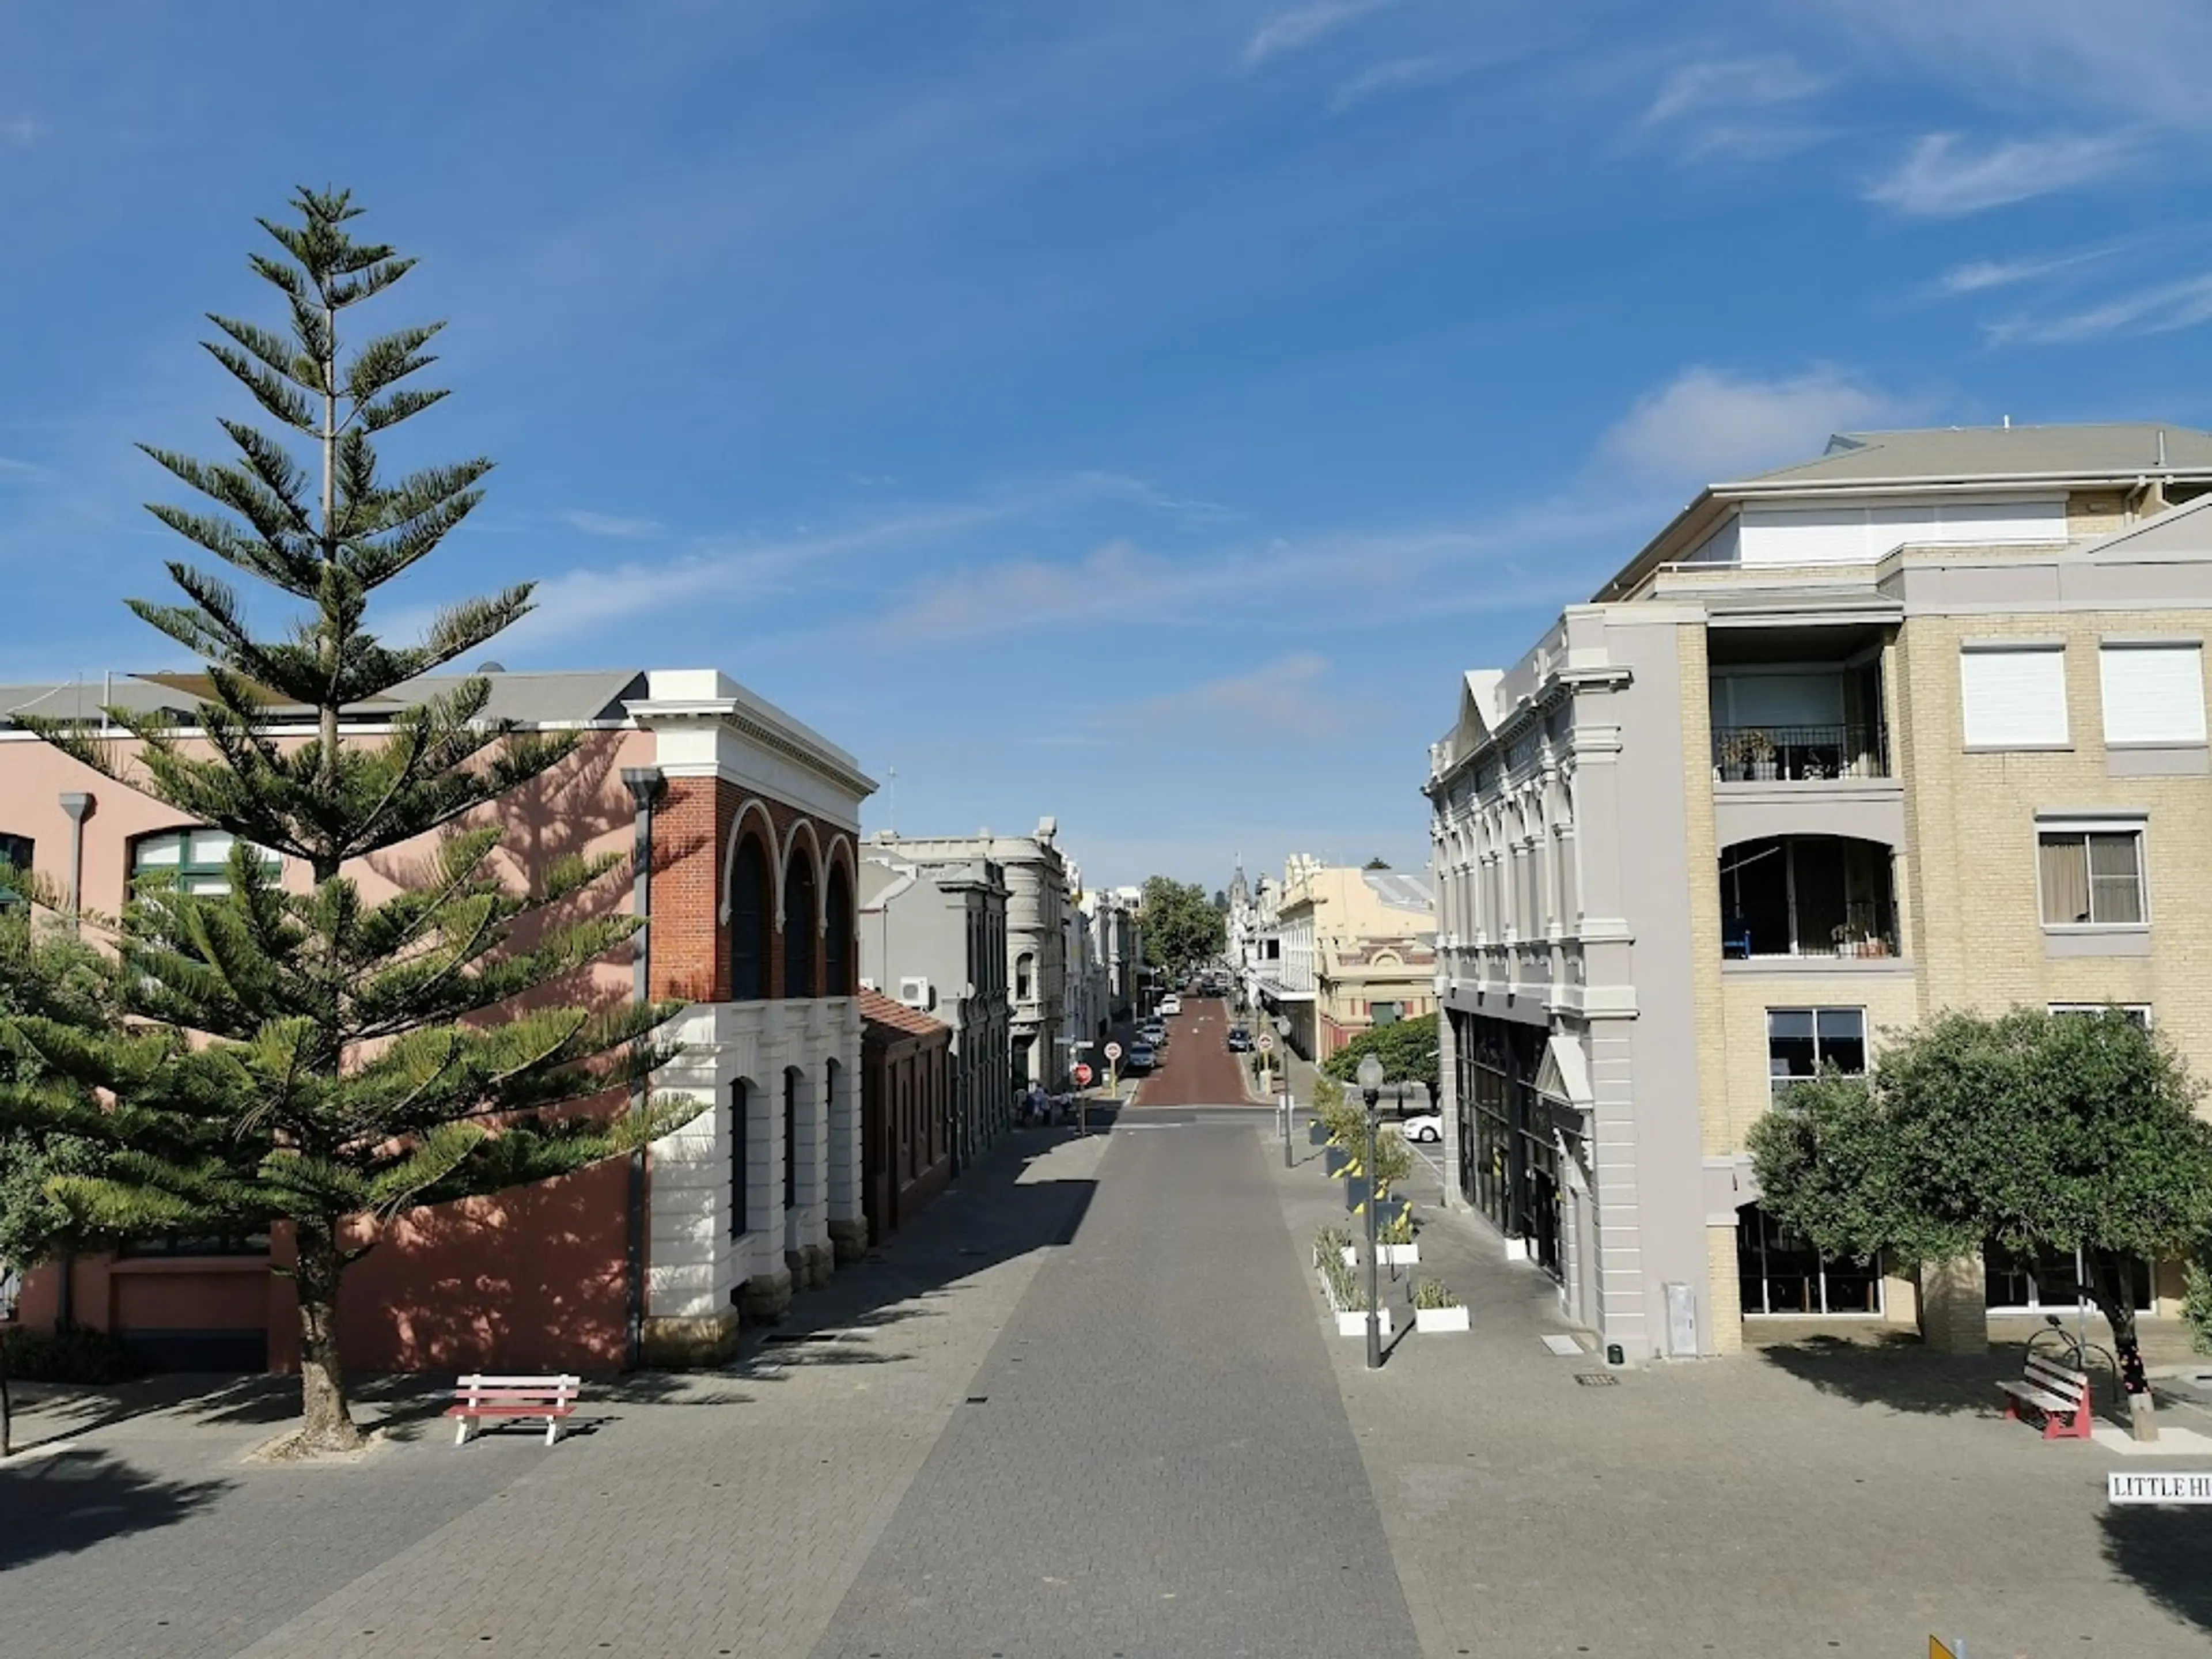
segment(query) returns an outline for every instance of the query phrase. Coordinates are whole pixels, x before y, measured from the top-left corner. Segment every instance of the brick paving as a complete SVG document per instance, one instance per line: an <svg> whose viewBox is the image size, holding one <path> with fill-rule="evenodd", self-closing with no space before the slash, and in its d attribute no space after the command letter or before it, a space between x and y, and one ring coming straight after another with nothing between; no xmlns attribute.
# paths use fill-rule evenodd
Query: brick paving
<svg viewBox="0 0 2212 1659"><path fill-rule="evenodd" d="M2106 1509L2106 1470L2209 1467L2201 1457L2122 1457L2081 1443L2051 1443L1997 1417L1994 1377L2018 1369L2016 1351L1966 1359L1814 1340L1719 1360L1610 1373L1596 1356L1553 1357L1538 1337L1566 1332L1549 1281L1529 1265L1506 1262L1501 1244L1478 1218L1425 1211L1420 1273L1444 1279L1474 1310L1471 1336L1404 1335L1372 1374L1357 1340L1334 1345L1334 1368L1426 1653L1499 1659L1585 1654L1642 1659L1712 1655L1924 1655L1930 1633L1960 1638L1976 1659L2106 1654L2143 1659L2201 1659L2212 1650L2212 1511ZM1287 1222L1299 1237L1343 1215L1336 1188L1303 1146L1300 1168L1275 1175ZM2212 1421L2179 1406L2169 1420L2204 1430ZM1613 1376L1609 1386L1578 1385L1577 1373Z"/></svg>

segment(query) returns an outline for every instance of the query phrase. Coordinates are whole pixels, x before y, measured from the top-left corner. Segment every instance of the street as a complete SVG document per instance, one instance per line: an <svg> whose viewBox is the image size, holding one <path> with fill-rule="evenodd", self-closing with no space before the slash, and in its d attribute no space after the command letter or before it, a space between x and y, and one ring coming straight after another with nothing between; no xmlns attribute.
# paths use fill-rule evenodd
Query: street
<svg viewBox="0 0 2212 1659"><path fill-rule="evenodd" d="M1423 1210L1422 1262L1474 1308L1471 1335L1398 1334L1379 1372L1328 1322L1308 1264L1312 1230L1344 1212L1302 1133L1287 1168L1267 1108L1243 1105L1218 1003L1180 1015L1164 1061L1108 1132L1020 1131L868 1261L799 1299L783 1326L753 1329L725 1370L590 1384L577 1431L548 1449L533 1432L493 1434L454 1449L424 1381L369 1389L393 1432L356 1468L291 1468L244 1461L292 1408L280 1381L210 1382L199 1397L145 1401L90 1427L52 1400L24 1413L25 1438L49 1443L0 1470L0 1656L441 1659L457 1655L858 1659L1206 1659L1206 1656L1674 1659L1711 1654L1917 1656L1931 1632L1966 1636L1972 1654L2185 1659L2212 1646L2212 1515L2105 1509L2103 1447L2051 1444L1996 1417L1990 1381L2006 1364L1807 1345L1699 1364L1618 1372L1567 1342L1550 1283L1470 1219ZM1411 1275L1384 1281L1402 1334Z"/></svg>

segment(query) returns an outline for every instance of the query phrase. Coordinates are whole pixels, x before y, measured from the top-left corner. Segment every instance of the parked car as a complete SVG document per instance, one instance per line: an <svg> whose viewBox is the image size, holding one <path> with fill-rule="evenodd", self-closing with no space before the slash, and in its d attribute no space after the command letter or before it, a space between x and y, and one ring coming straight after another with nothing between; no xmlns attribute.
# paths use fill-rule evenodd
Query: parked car
<svg viewBox="0 0 2212 1659"><path fill-rule="evenodd" d="M1435 1112L1425 1112L1403 1118L1399 1124L1401 1132L1407 1141L1437 1144L1443 1138L1441 1115Z"/></svg>
<svg viewBox="0 0 2212 1659"><path fill-rule="evenodd" d="M1170 993L1161 1000L1158 1011L1160 1014L1166 1016L1179 1015L1182 1011L1182 999L1178 994Z"/></svg>
<svg viewBox="0 0 2212 1659"><path fill-rule="evenodd" d="M1239 1025L1230 1028L1227 1036L1227 1046L1230 1052L1238 1053L1249 1052L1253 1047L1252 1035L1246 1027Z"/></svg>
<svg viewBox="0 0 2212 1659"><path fill-rule="evenodd" d="M1132 1046L1127 1057L1127 1069L1133 1072L1152 1070L1157 1062L1157 1051L1151 1043L1140 1041Z"/></svg>

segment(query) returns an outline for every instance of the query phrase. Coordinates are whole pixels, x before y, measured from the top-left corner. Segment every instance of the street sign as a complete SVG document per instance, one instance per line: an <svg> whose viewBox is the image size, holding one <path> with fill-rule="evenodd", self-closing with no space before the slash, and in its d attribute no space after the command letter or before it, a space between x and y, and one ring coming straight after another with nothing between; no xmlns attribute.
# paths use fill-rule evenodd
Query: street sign
<svg viewBox="0 0 2212 1659"><path fill-rule="evenodd" d="M1929 1639L1929 1659L1960 1659L1960 1653L1950 1645L1931 1634Z"/></svg>
<svg viewBox="0 0 2212 1659"><path fill-rule="evenodd" d="M1260 1053L1264 1054L1271 1053L1274 1046L1274 1041L1272 1035L1263 1032L1259 1036L1256 1045Z"/></svg>
<svg viewBox="0 0 2212 1659"><path fill-rule="evenodd" d="M2212 1504L2212 1473L2181 1472L2138 1474L2112 1471L2108 1472L2107 1502L2115 1504Z"/></svg>
<svg viewBox="0 0 2212 1659"><path fill-rule="evenodd" d="M1123 1049L1117 1042L1109 1042L1105 1046L1104 1052L1109 1062L1116 1061L1122 1056Z"/></svg>
<svg viewBox="0 0 2212 1659"><path fill-rule="evenodd" d="M1079 1087L1087 1087L1091 1083L1092 1077L1091 1068L1086 1064L1079 1063L1073 1069L1072 1076Z"/></svg>

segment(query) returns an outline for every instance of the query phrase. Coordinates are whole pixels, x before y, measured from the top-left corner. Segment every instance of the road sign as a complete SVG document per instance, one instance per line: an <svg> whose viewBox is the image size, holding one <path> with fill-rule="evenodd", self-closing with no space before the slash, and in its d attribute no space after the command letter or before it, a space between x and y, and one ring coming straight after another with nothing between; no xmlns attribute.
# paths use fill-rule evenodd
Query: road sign
<svg viewBox="0 0 2212 1659"><path fill-rule="evenodd" d="M1115 1042L1109 1042L1105 1045L1104 1053L1109 1061L1116 1061L1122 1056L1123 1051L1121 1045Z"/></svg>
<svg viewBox="0 0 2212 1659"><path fill-rule="evenodd" d="M1272 1035L1262 1032L1257 1039L1258 1051L1264 1054L1271 1053L1274 1046L1274 1041Z"/></svg>
<svg viewBox="0 0 2212 1659"><path fill-rule="evenodd" d="M1073 1069L1072 1076L1079 1087L1085 1087L1090 1085L1092 1076L1091 1068L1086 1064L1079 1063Z"/></svg>
<svg viewBox="0 0 2212 1659"><path fill-rule="evenodd" d="M2108 1503L2115 1504L2212 1504L2212 1474L2200 1472L2137 1473L2112 1471L2108 1472Z"/></svg>
<svg viewBox="0 0 2212 1659"><path fill-rule="evenodd" d="M1929 1639L1929 1659L1960 1659L1959 1652L1938 1638L1931 1634Z"/></svg>

